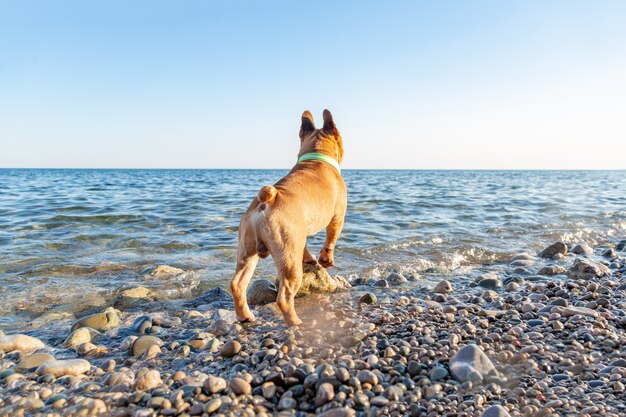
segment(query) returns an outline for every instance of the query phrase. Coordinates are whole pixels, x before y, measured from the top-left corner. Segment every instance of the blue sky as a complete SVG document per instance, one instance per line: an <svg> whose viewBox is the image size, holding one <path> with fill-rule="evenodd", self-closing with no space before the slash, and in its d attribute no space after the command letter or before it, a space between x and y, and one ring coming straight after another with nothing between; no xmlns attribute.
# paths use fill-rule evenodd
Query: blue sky
<svg viewBox="0 0 626 417"><path fill-rule="evenodd" d="M626 2L620 1L336 1L330 2L270 1L0 1L0 167L290 168L297 154L300 113L309 108L319 122L323 108L330 108L345 141L345 168L498 169L626 168Z"/></svg>

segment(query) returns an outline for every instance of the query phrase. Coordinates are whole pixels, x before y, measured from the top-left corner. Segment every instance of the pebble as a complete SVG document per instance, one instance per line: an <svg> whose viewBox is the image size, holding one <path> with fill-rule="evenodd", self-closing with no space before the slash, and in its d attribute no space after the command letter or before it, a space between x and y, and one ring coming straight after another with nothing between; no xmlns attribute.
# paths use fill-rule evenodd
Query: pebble
<svg viewBox="0 0 626 417"><path fill-rule="evenodd" d="M375 304L377 301L377 296L372 293L366 293L362 295L359 300L359 303L371 304Z"/></svg>
<svg viewBox="0 0 626 417"><path fill-rule="evenodd" d="M316 406L321 406L333 400L335 396L334 388L332 384L328 383L322 383L317 390L315 401Z"/></svg>
<svg viewBox="0 0 626 417"><path fill-rule="evenodd" d="M26 335L19 334L15 335L0 335L0 349L6 353L15 351L26 352L31 352L44 347L44 343L40 340L34 337Z"/></svg>
<svg viewBox="0 0 626 417"><path fill-rule="evenodd" d="M205 391L210 394L214 394L219 393L226 389L227 384L226 380L220 377L212 375L210 375L203 381L203 387Z"/></svg>
<svg viewBox="0 0 626 417"><path fill-rule="evenodd" d="M592 255L593 253L593 249L588 245L584 243L583 243L575 245L572 249L572 253L577 254Z"/></svg>
<svg viewBox="0 0 626 417"><path fill-rule="evenodd" d="M334 408L330 410L324 412L318 415L318 417L355 417L356 415L356 411L350 408L344 407L340 408Z"/></svg>
<svg viewBox="0 0 626 417"><path fill-rule="evenodd" d="M63 346L69 348L75 348L80 345L84 343L88 343L92 341L92 334L100 334L96 330L89 327L82 327L77 329L70 333L70 334L63 343Z"/></svg>
<svg viewBox="0 0 626 417"><path fill-rule="evenodd" d="M224 344L221 349L220 354L223 357L227 358L231 358L236 355L240 352L242 347L240 343L236 340L232 340Z"/></svg>
<svg viewBox="0 0 626 417"><path fill-rule="evenodd" d="M567 254L568 249L565 243L559 241L547 247L537 255L543 258L552 258L556 255L559 254L563 255Z"/></svg>
<svg viewBox="0 0 626 417"><path fill-rule="evenodd" d="M155 336L143 335L136 339L132 344L130 348L130 352L132 356L138 357L143 355L151 346L155 346L160 347L164 345L163 341L159 338Z"/></svg>
<svg viewBox="0 0 626 417"><path fill-rule="evenodd" d="M599 278L610 274L610 269L606 266L600 263L587 259L581 258L577 258L572 266L568 271L569 278L576 279L584 279L586 280L594 278Z"/></svg>
<svg viewBox="0 0 626 417"><path fill-rule="evenodd" d="M41 365L47 362L55 360L52 355L45 353L34 353L29 355L24 356L20 361L15 367L15 369L20 370L25 370L29 371L37 368Z"/></svg>
<svg viewBox="0 0 626 417"><path fill-rule="evenodd" d="M117 310L110 308L103 312L89 315L80 319L74 323L71 329L72 332L81 327L89 327L100 332L105 331L120 325L120 318Z"/></svg>
<svg viewBox="0 0 626 417"><path fill-rule="evenodd" d="M483 413L481 417L511 417L509 413L505 408L500 405L494 405L488 409Z"/></svg>
<svg viewBox="0 0 626 417"><path fill-rule="evenodd" d="M270 303L275 302L277 297L277 289L273 282L267 279L259 279L252 282L249 287L247 291L247 300L249 305L264 305Z"/></svg>
<svg viewBox="0 0 626 417"><path fill-rule="evenodd" d="M447 378L449 374L447 369L445 367L441 366L436 366L431 372L431 377L430 375L431 380L435 381L439 381L444 379Z"/></svg>
<svg viewBox="0 0 626 417"><path fill-rule="evenodd" d="M231 332L231 324L227 320L221 319L216 319L206 330L207 332L219 337L227 335Z"/></svg>
<svg viewBox="0 0 626 417"><path fill-rule="evenodd" d="M90 364L87 360L81 359L69 359L67 360L53 360L45 362L36 369L36 373L39 375L50 374L57 378L63 376L76 376L84 374L90 370Z"/></svg>
<svg viewBox="0 0 626 417"><path fill-rule="evenodd" d="M540 269L537 273L537 275L552 276L563 274L564 274L568 271L565 268L559 265L549 265Z"/></svg>
<svg viewBox="0 0 626 417"><path fill-rule="evenodd" d="M279 401L278 408L280 410L290 410L295 409L297 405L297 401L291 397L284 397Z"/></svg>
<svg viewBox="0 0 626 417"><path fill-rule="evenodd" d="M229 380L228 386L231 390L231 391L237 395L245 395L250 393L252 389L250 383L240 378L236 377Z"/></svg>
<svg viewBox="0 0 626 417"><path fill-rule="evenodd" d="M454 378L461 382L482 382L485 377L493 374L497 374L495 367L491 361L482 350L480 347L474 344L469 344L457 352L450 362L450 370Z"/></svg>
<svg viewBox="0 0 626 417"><path fill-rule="evenodd" d="M407 283L408 279L403 275L399 273L393 272L387 276L386 280L389 285L394 286L402 285Z"/></svg>
<svg viewBox="0 0 626 417"><path fill-rule="evenodd" d="M211 414L215 412L220 408L222 404L222 400L218 397L211 400L206 403L204 407L203 411L208 414Z"/></svg>
<svg viewBox="0 0 626 417"><path fill-rule="evenodd" d="M442 280L434 287L433 291L434 293L447 294L451 292L452 291L452 287L450 282L446 280Z"/></svg>
<svg viewBox="0 0 626 417"><path fill-rule="evenodd" d="M137 391L147 391L154 388L160 386L163 382L160 375L159 371L155 370L149 370L136 378L132 388Z"/></svg>
<svg viewBox="0 0 626 417"><path fill-rule="evenodd" d="M358 380L362 384L368 383L372 386L374 386L378 384L378 377L372 371L366 370L361 370L357 375Z"/></svg>

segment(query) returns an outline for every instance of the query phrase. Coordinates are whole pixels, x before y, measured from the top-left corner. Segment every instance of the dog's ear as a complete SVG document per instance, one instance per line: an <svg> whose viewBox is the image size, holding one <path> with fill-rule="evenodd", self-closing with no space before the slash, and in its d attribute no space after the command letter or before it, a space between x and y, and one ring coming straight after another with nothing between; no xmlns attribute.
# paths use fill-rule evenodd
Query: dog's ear
<svg viewBox="0 0 626 417"><path fill-rule="evenodd" d="M299 135L301 139L303 139L310 133L315 130L315 127L312 114L307 110L305 110L302 115L301 120L301 127Z"/></svg>
<svg viewBox="0 0 626 417"><path fill-rule="evenodd" d="M332 114L326 108L323 112L323 117L324 123L323 128L322 130L327 134L336 136L338 133L338 131L333 120Z"/></svg>

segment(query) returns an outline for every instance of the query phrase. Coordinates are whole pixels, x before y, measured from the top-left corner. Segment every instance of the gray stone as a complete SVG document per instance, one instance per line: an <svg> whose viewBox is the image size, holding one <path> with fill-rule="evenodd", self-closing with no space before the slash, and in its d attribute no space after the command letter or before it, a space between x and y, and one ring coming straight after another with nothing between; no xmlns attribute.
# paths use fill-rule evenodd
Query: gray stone
<svg viewBox="0 0 626 417"><path fill-rule="evenodd" d="M389 284L386 279L382 279L375 281L373 284L374 287L383 288L388 288L389 286Z"/></svg>
<svg viewBox="0 0 626 417"><path fill-rule="evenodd" d="M588 245L584 243L580 243L582 244L578 244L573 247L571 252L575 254L593 255L593 249Z"/></svg>
<svg viewBox="0 0 626 417"><path fill-rule="evenodd" d="M205 391L210 394L213 394L221 392L228 386L225 379L213 375L209 375L203 383L203 387Z"/></svg>
<svg viewBox="0 0 626 417"><path fill-rule="evenodd" d="M231 330L231 325L226 320L220 319L216 319L206 330L207 332L219 337L224 336L229 334Z"/></svg>
<svg viewBox="0 0 626 417"><path fill-rule="evenodd" d="M131 327L136 332L140 334L145 334L149 332L149 331L152 327L152 319L148 316L144 315L139 317L135 319Z"/></svg>
<svg viewBox="0 0 626 417"><path fill-rule="evenodd" d="M394 272L393 272L388 275L386 279L389 285L394 286L396 286L404 284L408 282L408 280L402 274Z"/></svg>
<svg viewBox="0 0 626 417"><path fill-rule="evenodd" d="M480 286L486 288L494 289L497 288L502 287L502 284L500 280L496 277L487 277L482 279L478 282L479 287Z"/></svg>
<svg viewBox="0 0 626 417"><path fill-rule="evenodd" d="M511 417L507 410L503 407L500 405L494 405L488 409L483 413L481 417Z"/></svg>
<svg viewBox="0 0 626 417"><path fill-rule="evenodd" d="M248 289L247 294L247 300L250 305L264 305L270 303L275 302L277 297L277 289L275 285L270 280L264 279L260 279L252 282Z"/></svg>
<svg viewBox="0 0 626 417"><path fill-rule="evenodd" d="M482 382L488 376L497 375L497 370L493 364L480 347L474 344L470 344L459 350L450 362L450 370L454 378L461 382Z"/></svg>
<svg viewBox="0 0 626 417"><path fill-rule="evenodd" d="M363 370L358 372L357 377L361 384L369 383L372 387L378 384L378 377L371 371L367 370Z"/></svg>
<svg viewBox="0 0 626 417"><path fill-rule="evenodd" d="M446 294L451 292L452 291L452 287L450 282L446 280L442 280L434 287L433 292L435 293Z"/></svg>
<svg viewBox="0 0 626 417"><path fill-rule="evenodd" d="M567 245L562 242L556 242L543 250L537 255L543 258L553 258L555 255L560 254L564 255L567 254Z"/></svg>
<svg viewBox="0 0 626 417"><path fill-rule="evenodd" d="M431 372L430 377L431 381L437 381L442 380L448 377L448 372L446 368L442 366L435 366Z"/></svg>
<svg viewBox="0 0 626 417"><path fill-rule="evenodd" d="M606 276L610 275L610 269L606 266L600 263L587 259L577 258L572 266L568 271L568 276L573 279L589 279Z"/></svg>
<svg viewBox="0 0 626 417"><path fill-rule="evenodd" d="M566 269L561 266L557 265L549 265L540 269L537 273L539 275L549 276L553 276L557 275L564 274L566 273Z"/></svg>
<svg viewBox="0 0 626 417"><path fill-rule="evenodd" d="M371 293L366 293L360 297L359 302L359 303L372 304L376 303L377 302L377 298L375 294Z"/></svg>

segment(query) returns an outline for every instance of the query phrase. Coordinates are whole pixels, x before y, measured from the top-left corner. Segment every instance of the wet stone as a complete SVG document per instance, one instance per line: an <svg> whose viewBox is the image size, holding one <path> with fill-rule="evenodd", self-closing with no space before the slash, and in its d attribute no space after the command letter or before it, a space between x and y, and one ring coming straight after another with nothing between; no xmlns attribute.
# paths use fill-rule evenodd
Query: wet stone
<svg viewBox="0 0 626 417"><path fill-rule="evenodd" d="M377 296L372 293L366 293L360 297L359 302L359 303L372 304L376 303L377 301Z"/></svg>
<svg viewBox="0 0 626 417"><path fill-rule="evenodd" d="M389 285L394 286L396 286L404 284L408 282L407 278L403 275L399 273L393 272L388 275L386 279Z"/></svg>
<svg viewBox="0 0 626 417"><path fill-rule="evenodd" d="M434 293L443 294L447 294L451 292L452 291L452 287L450 282L446 280L442 280L434 287L433 291Z"/></svg>
<svg viewBox="0 0 626 417"><path fill-rule="evenodd" d="M562 242L557 242L543 249L538 255L543 258L553 258L555 255L560 254L564 255L567 254L568 249L566 244Z"/></svg>
<svg viewBox="0 0 626 417"><path fill-rule="evenodd" d="M572 253L577 254L592 255L593 253L593 249L588 245L584 243L583 243L575 245L572 249Z"/></svg>
<svg viewBox="0 0 626 417"><path fill-rule="evenodd" d="M110 308L103 312L90 315L80 319L74 323L71 329L72 332L81 327L89 327L98 331L101 332L105 331L120 325L120 318L117 310Z"/></svg>
<svg viewBox="0 0 626 417"><path fill-rule="evenodd" d="M148 316L143 315L137 318L133 323L131 327L135 332L140 334L142 335L150 332L150 330L152 327L152 319Z"/></svg>

